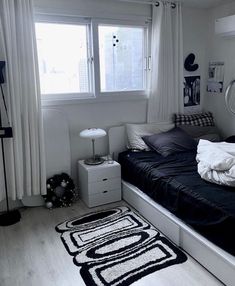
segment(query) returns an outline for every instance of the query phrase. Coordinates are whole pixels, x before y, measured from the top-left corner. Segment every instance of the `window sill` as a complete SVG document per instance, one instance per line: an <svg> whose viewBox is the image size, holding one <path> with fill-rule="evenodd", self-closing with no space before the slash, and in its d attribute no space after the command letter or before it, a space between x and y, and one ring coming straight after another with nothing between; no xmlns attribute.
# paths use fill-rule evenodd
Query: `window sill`
<svg viewBox="0 0 235 286"><path fill-rule="evenodd" d="M117 95L101 95L97 97L77 98L70 98L52 99L53 98L47 99L42 99L41 101L42 107L53 106L67 105L82 104L100 103L107 102L120 102L124 101L147 100L148 98L146 94L139 95L128 94L123 95L125 94L119 95L121 94Z"/></svg>

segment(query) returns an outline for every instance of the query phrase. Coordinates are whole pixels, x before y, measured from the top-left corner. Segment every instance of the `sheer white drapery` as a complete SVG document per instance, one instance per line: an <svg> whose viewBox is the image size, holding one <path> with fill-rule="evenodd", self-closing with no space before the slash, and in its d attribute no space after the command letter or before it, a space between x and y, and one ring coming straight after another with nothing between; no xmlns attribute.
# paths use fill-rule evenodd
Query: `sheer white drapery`
<svg viewBox="0 0 235 286"><path fill-rule="evenodd" d="M182 24L182 20L181 3L176 3L173 9L171 2L159 2L159 6L152 5L152 8L152 67L148 108L148 122L166 121L170 119L173 113L183 111L183 47Z"/></svg>
<svg viewBox="0 0 235 286"><path fill-rule="evenodd" d="M5 87L11 123L13 127L13 139L7 139L5 146L7 163L9 196L13 199L20 199L24 196L31 196L45 193L46 189L45 157L42 124L40 95L35 33L33 14L33 10L31 0L0 0L0 34L1 38L0 43L6 63L6 80ZM0 188L0 199L4 198L4 189Z"/></svg>

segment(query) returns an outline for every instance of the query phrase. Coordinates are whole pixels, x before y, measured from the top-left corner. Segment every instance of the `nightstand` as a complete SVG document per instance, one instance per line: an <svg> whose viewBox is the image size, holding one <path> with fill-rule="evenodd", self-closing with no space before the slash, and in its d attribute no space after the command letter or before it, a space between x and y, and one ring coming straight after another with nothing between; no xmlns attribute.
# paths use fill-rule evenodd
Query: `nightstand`
<svg viewBox="0 0 235 286"><path fill-rule="evenodd" d="M84 160L80 160L78 163L78 170L80 194L81 199L85 202L88 207L92 207L101 205L121 200L121 168L120 164L114 161L111 165L106 161L102 164L93 166L84 164Z"/></svg>

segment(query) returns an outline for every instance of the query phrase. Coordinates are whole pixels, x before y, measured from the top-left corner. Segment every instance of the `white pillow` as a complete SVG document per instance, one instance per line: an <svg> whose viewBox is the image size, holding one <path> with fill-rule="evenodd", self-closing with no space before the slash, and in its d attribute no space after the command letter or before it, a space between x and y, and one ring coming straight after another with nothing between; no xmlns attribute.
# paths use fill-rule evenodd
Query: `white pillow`
<svg viewBox="0 0 235 286"><path fill-rule="evenodd" d="M160 123L140 124L126 124L126 129L128 140L129 145L128 147L132 149L146 150L150 150L149 148L142 139L143 136L146 136L163 132L165 132L173 128L174 128L174 124L170 122L160 122Z"/></svg>

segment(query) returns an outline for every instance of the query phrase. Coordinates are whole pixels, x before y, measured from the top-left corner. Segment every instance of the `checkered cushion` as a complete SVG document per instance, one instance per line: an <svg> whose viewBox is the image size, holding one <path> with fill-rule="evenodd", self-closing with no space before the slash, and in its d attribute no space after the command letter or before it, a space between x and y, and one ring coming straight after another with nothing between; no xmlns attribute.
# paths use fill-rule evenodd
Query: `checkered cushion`
<svg viewBox="0 0 235 286"><path fill-rule="evenodd" d="M214 123L213 116L211 112L205 112L207 113L189 114L175 114L174 116L174 120L175 126L184 125L204 126L212 126L216 125Z"/></svg>

